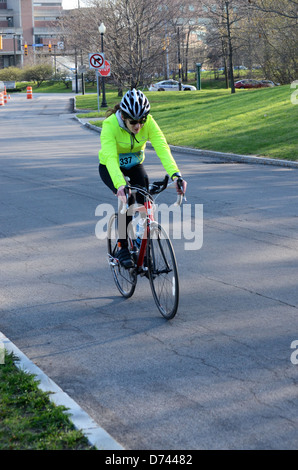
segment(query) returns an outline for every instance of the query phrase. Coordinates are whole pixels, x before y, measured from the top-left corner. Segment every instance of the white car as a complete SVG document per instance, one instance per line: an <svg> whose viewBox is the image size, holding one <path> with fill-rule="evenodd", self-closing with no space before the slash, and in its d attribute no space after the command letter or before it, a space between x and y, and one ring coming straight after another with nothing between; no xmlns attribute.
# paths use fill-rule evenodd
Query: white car
<svg viewBox="0 0 298 470"><path fill-rule="evenodd" d="M159 81L161 82L155 83L150 85L149 90L150 91L175 91L179 90L179 82L172 79L168 79L170 80ZM181 84L181 86L182 90L187 91L191 91L196 90L196 87L189 85Z"/></svg>

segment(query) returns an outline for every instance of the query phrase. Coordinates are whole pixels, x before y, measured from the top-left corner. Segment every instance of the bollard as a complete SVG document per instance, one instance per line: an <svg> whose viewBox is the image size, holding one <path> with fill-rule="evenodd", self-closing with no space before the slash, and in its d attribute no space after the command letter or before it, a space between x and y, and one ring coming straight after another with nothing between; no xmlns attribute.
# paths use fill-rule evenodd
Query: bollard
<svg viewBox="0 0 298 470"><path fill-rule="evenodd" d="M4 98L3 93L0 93L0 106L4 106Z"/></svg>
<svg viewBox="0 0 298 470"><path fill-rule="evenodd" d="M28 86L27 89L27 99L32 99L33 97L32 91L32 87L30 86Z"/></svg>

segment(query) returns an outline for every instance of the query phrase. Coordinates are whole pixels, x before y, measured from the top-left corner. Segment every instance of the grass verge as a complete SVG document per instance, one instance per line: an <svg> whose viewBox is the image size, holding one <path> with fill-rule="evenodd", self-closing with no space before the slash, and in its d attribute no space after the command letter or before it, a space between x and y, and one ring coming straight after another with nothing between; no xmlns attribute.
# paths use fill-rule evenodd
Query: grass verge
<svg viewBox="0 0 298 470"><path fill-rule="evenodd" d="M6 354L4 364L0 364L0 450L93 450L86 438L80 431L76 430L66 413L66 409L61 406L57 406L50 401L49 394L43 392L38 388L38 384L32 375L18 369L15 364L17 358L12 355Z"/></svg>
<svg viewBox="0 0 298 470"><path fill-rule="evenodd" d="M75 95L75 92L72 91L72 85L70 81L67 89L65 84L61 81L49 80L51 81L45 81L40 84L39 88L36 83L32 82L17 82L16 86L19 91L21 90L22 93L26 93L27 86L31 86L33 93L67 93ZM91 83L85 83L85 89L86 93L96 93L97 89L96 84L94 85Z"/></svg>
<svg viewBox="0 0 298 470"><path fill-rule="evenodd" d="M146 92L151 104L151 112L164 132L169 144L217 151L298 161L297 143L298 133L296 122L297 118L298 106L291 103L291 91L290 84L278 87L249 90L237 90L235 94L231 94L229 90L224 89L212 90L204 90L193 92ZM76 96L76 108L93 110L97 109L97 95ZM116 92L107 92L107 103L112 106L120 100ZM100 126L101 122L93 122L94 125Z"/></svg>

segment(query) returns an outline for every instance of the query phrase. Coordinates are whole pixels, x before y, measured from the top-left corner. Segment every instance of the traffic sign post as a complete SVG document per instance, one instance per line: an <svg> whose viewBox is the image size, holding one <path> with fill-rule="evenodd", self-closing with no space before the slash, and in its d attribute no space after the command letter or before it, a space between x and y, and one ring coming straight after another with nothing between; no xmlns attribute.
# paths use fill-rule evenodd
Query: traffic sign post
<svg viewBox="0 0 298 470"><path fill-rule="evenodd" d="M98 113L100 112L99 97L99 74L98 70L94 73L96 73L97 87L97 99L98 109Z"/></svg>
<svg viewBox="0 0 298 470"><path fill-rule="evenodd" d="M104 54L102 53L89 53L89 67L90 69L94 69L96 70L97 84L97 94L98 108L98 112L100 111L99 102L99 70L104 68L105 63Z"/></svg>
<svg viewBox="0 0 298 470"><path fill-rule="evenodd" d="M95 69L96 71L97 87L97 96L98 108L98 112L100 111L99 100L99 78L102 77L103 87L103 94L104 92L104 78L110 76L111 68L110 70L110 65L109 61L105 60L104 54L102 53L89 53L89 68L91 69ZM107 106L105 102L102 106L105 107Z"/></svg>

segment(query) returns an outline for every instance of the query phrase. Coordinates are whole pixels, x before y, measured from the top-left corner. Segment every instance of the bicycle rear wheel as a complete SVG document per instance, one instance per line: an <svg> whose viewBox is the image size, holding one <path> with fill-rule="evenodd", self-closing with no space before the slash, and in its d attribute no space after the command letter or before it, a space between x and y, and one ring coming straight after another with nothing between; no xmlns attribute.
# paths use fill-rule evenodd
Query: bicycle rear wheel
<svg viewBox="0 0 298 470"><path fill-rule="evenodd" d="M113 214L110 219L108 225L107 236L108 250L109 264L111 268L114 280L117 287L121 294L126 298L131 297L134 293L137 281L137 275L136 268L124 269L120 264L117 257L118 245L118 214ZM130 244L131 240L128 240L129 245Z"/></svg>
<svg viewBox="0 0 298 470"><path fill-rule="evenodd" d="M171 319L176 315L179 301L179 279L177 265L174 251L170 240L165 230L158 223L151 223L149 239L147 245L147 253L149 280L153 296L160 313L167 319Z"/></svg>

